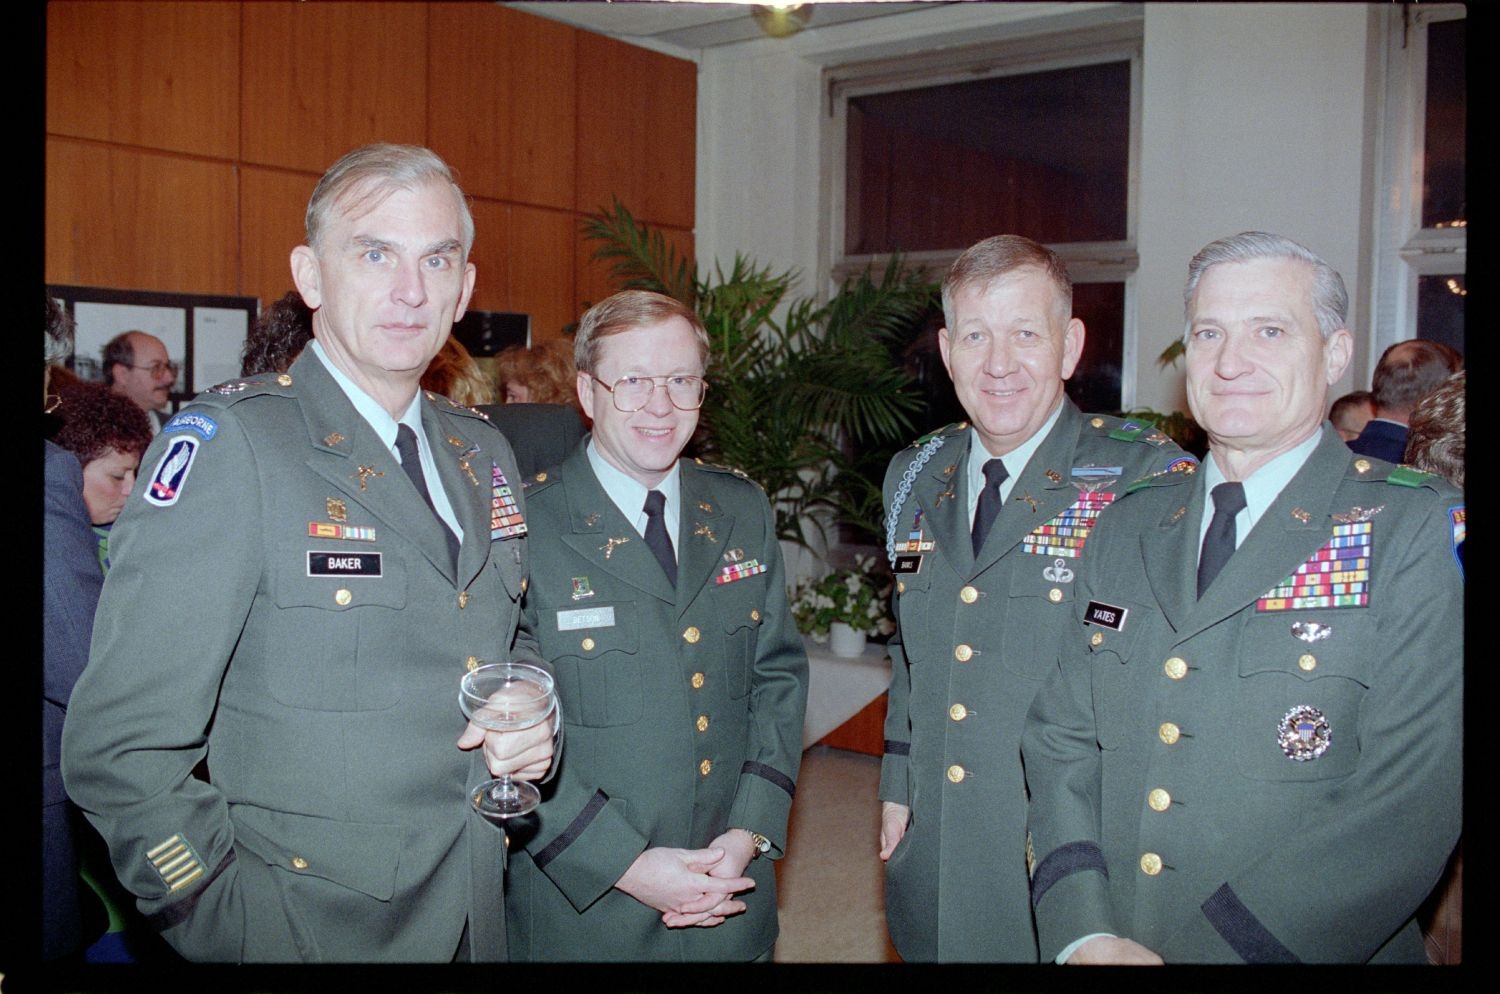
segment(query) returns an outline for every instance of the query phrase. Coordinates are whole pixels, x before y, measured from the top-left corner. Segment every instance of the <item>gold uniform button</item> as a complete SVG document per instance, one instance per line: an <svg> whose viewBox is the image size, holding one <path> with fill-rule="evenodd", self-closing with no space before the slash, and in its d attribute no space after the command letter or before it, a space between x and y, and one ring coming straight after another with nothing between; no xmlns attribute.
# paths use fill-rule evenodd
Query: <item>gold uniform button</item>
<svg viewBox="0 0 1500 994"><path fill-rule="evenodd" d="M595 647L595 641L590 637L585 637L581 642L581 647L585 652L592 651Z"/></svg>
<svg viewBox="0 0 1500 994"><path fill-rule="evenodd" d="M898 581L897 586L897 590L898 594L904 594L906 587L904 581Z"/></svg>
<svg viewBox="0 0 1500 994"><path fill-rule="evenodd" d="M300 856L293 856L290 861L292 866L298 870L304 870L308 868L308 861L304 858Z"/></svg>
<svg viewBox="0 0 1500 994"><path fill-rule="evenodd" d="M1103 427L1105 423L1103 419L1098 417L1096 417L1091 419L1090 426L1096 429Z"/></svg>
<svg viewBox="0 0 1500 994"><path fill-rule="evenodd" d="M963 704L953 704L948 710L948 714L951 719L956 722L962 721L967 717L969 712Z"/></svg>
<svg viewBox="0 0 1500 994"><path fill-rule="evenodd" d="M1164 722L1159 726L1158 735L1161 741L1168 745L1176 744L1180 737L1180 727L1171 722Z"/></svg>
<svg viewBox="0 0 1500 994"><path fill-rule="evenodd" d="M1147 852L1140 857L1139 864L1142 871L1149 876L1154 876L1159 874L1163 868L1163 864L1159 855L1151 852Z"/></svg>
<svg viewBox="0 0 1500 994"><path fill-rule="evenodd" d="M691 686L695 689L701 689L703 686L706 678L702 672L695 672L690 679Z"/></svg>
<svg viewBox="0 0 1500 994"><path fill-rule="evenodd" d="M481 661L475 656L471 655L465 660L466 669L472 672L479 666Z"/></svg>
<svg viewBox="0 0 1500 994"><path fill-rule="evenodd" d="M461 591L458 595L458 605L461 610L467 607L470 597L469 591Z"/></svg>
<svg viewBox="0 0 1500 994"><path fill-rule="evenodd" d="M280 386L287 387L292 385L293 379L289 374L283 373L278 376L276 381Z"/></svg>
<svg viewBox="0 0 1500 994"><path fill-rule="evenodd" d="M955 764L947 768L946 775L947 779L951 782L956 784L962 782L966 775L966 771L960 766Z"/></svg>
<svg viewBox="0 0 1500 994"><path fill-rule="evenodd" d="M1358 473L1363 474L1369 472L1371 465L1368 459L1361 458L1356 460L1353 465Z"/></svg>
<svg viewBox="0 0 1500 994"><path fill-rule="evenodd" d="M976 602L979 596L978 592L975 587L969 585L962 587L959 593L960 599L964 604L972 604Z"/></svg>
<svg viewBox="0 0 1500 994"><path fill-rule="evenodd" d="M750 617L752 621L759 622L761 618L761 615L758 609L753 609L750 613Z"/></svg>
<svg viewBox="0 0 1500 994"><path fill-rule="evenodd" d="M682 633L682 637L688 644L695 644L699 642L701 637L701 631L695 626L690 626Z"/></svg>
<svg viewBox="0 0 1500 994"><path fill-rule="evenodd" d="M1298 659L1298 667L1304 671L1311 671L1316 668L1317 664L1316 657L1310 654L1304 654Z"/></svg>
<svg viewBox="0 0 1500 994"><path fill-rule="evenodd" d="M523 594L527 592L529 585L529 577L523 577L520 582L520 589Z"/></svg>
<svg viewBox="0 0 1500 994"><path fill-rule="evenodd" d="M334 595L335 602L340 606L348 606L352 601L352 592L346 588L339 588Z"/></svg>
<svg viewBox="0 0 1500 994"><path fill-rule="evenodd" d="M1148 804L1152 810L1159 812L1166 811L1169 807L1171 803L1171 796L1167 790L1157 788L1150 791L1148 795Z"/></svg>
<svg viewBox="0 0 1500 994"><path fill-rule="evenodd" d="M970 660L974 654L972 648L966 644L959 644L954 651L954 655L957 660L961 662L966 662Z"/></svg>
<svg viewBox="0 0 1500 994"><path fill-rule="evenodd" d="M1164 670L1167 676L1173 680L1181 680L1187 675L1188 667L1185 661L1179 657L1169 657L1164 664Z"/></svg>
<svg viewBox="0 0 1500 994"><path fill-rule="evenodd" d="M1053 587L1048 593L1048 600L1052 603L1060 603L1063 599L1063 593L1061 589Z"/></svg>
<svg viewBox="0 0 1500 994"><path fill-rule="evenodd" d="M710 723L708 716L704 714L698 716L694 725L699 733L706 732Z"/></svg>
<svg viewBox="0 0 1500 994"><path fill-rule="evenodd" d="M705 776L710 774L712 767L712 761L708 759L705 759L700 762L699 767L700 775Z"/></svg>
<svg viewBox="0 0 1500 994"><path fill-rule="evenodd" d="M546 472L539 472L535 474L534 479L537 483L545 482L548 477Z"/></svg>
<svg viewBox="0 0 1500 994"><path fill-rule="evenodd" d="M1103 643L1104 639L1102 632L1094 632L1090 639L1090 645L1096 647L1097 647Z"/></svg>

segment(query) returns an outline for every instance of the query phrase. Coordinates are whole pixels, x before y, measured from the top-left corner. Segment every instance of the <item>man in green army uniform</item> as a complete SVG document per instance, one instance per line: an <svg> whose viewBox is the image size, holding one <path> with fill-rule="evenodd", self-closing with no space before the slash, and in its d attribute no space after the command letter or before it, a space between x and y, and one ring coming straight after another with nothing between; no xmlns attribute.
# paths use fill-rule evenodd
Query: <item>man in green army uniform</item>
<svg viewBox="0 0 1500 994"><path fill-rule="evenodd" d="M1063 392L1083 352L1085 328L1072 314L1072 287L1066 268L1053 252L1026 238L1003 234L978 243L955 260L942 285L946 326L939 334L941 354L970 421L927 436L892 461L885 482L888 546L897 581L898 635L890 645L893 663L880 791L883 801L880 857L886 860L886 918L895 947L908 961L1037 961L1025 863L1025 797L1019 752L1022 720L1053 663L1059 638L1071 621L1076 571L1094 549L1087 536L1097 516L1134 481L1155 473L1191 471L1196 463L1153 427L1082 414Z"/></svg>
<svg viewBox="0 0 1500 994"><path fill-rule="evenodd" d="M525 613L554 669L568 737L568 756L538 810L533 831L517 823L511 835L526 848L512 856L507 892L511 956L524 960L769 960L778 925L773 858L781 856L800 761L808 663L789 611L771 509L763 490L734 472L678 457L697 425L709 344L694 311L661 294L625 290L592 307L582 318L575 344L578 392L594 431L566 461L527 484L533 544L533 581L525 601Z"/></svg>
<svg viewBox="0 0 1500 994"><path fill-rule="evenodd" d="M227 383L209 390L165 426L112 536L112 568L100 602L90 662L73 695L64 732L63 771L68 791L107 840L117 874L169 941L189 959L227 961L399 961L504 960L503 835L470 811L467 794L492 771L534 779L546 771L553 748L547 727L504 734L466 726L456 698L466 664L512 658L540 662L532 636L518 625L526 577L525 530L512 451L484 418L417 390L419 377L468 303L474 283L472 218L446 164L427 149L379 144L351 151L325 173L307 206L307 244L292 250L292 276L313 314L314 341L285 374ZM207 759L211 783L195 777L194 766Z"/></svg>
<svg viewBox="0 0 1500 994"><path fill-rule="evenodd" d="M1187 285L1187 397L1210 440L1210 455L1195 477L1156 479L1104 519L1093 538L1060 662L1027 718L1023 759L1032 796L1033 896L1043 958L1069 963L1425 962L1414 912L1439 878L1461 828L1463 581L1454 551L1465 530L1462 495L1435 477L1351 453L1324 418L1327 391L1348 366L1347 296L1339 274L1303 246L1279 236L1249 231L1211 244L1193 258Z"/></svg>

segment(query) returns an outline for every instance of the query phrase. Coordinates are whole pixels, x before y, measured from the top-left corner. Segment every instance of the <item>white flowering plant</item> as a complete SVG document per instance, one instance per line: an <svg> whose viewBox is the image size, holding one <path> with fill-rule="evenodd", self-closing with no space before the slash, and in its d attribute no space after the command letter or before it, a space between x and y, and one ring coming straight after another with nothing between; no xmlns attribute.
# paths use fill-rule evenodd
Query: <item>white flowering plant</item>
<svg viewBox="0 0 1500 994"><path fill-rule="evenodd" d="M799 585L792 603L793 613L800 632L812 635L815 641L821 643L827 640L832 622L842 622L869 636L891 634L896 628L890 614L891 577L874 556L855 556L855 567L834 570L820 579Z"/></svg>

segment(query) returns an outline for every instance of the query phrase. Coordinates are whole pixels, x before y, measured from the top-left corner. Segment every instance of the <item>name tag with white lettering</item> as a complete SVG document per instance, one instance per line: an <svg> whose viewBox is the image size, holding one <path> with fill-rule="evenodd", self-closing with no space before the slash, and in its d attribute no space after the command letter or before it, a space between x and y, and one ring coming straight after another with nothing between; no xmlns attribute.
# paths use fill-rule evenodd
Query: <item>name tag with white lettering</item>
<svg viewBox="0 0 1500 994"><path fill-rule="evenodd" d="M309 551L307 555L307 575L311 577L321 576L342 577L382 577L382 552L366 552L355 554L345 552Z"/></svg>
<svg viewBox="0 0 1500 994"><path fill-rule="evenodd" d="M557 625L559 631L570 631L588 628L614 627L616 623L613 605L600 607L566 610L557 612Z"/></svg>
<svg viewBox="0 0 1500 994"><path fill-rule="evenodd" d="M1118 631L1122 630L1128 613L1128 609L1098 602L1090 601L1087 606L1084 619L1086 623L1109 628Z"/></svg>

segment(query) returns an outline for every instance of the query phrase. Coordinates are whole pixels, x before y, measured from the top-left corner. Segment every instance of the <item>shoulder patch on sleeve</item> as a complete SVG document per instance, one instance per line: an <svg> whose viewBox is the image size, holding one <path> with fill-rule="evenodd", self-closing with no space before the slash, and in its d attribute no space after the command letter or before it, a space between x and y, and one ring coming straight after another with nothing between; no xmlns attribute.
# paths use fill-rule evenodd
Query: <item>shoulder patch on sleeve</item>
<svg viewBox="0 0 1500 994"><path fill-rule="evenodd" d="M176 503L181 494L200 442L189 433L174 438L158 461L145 491L145 499L154 506L168 507Z"/></svg>
<svg viewBox="0 0 1500 994"><path fill-rule="evenodd" d="M217 423L208 415L192 410L185 410L176 414L163 425L161 430L163 434L179 431L190 431L197 435L204 441L210 441L218 431Z"/></svg>

